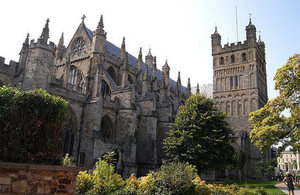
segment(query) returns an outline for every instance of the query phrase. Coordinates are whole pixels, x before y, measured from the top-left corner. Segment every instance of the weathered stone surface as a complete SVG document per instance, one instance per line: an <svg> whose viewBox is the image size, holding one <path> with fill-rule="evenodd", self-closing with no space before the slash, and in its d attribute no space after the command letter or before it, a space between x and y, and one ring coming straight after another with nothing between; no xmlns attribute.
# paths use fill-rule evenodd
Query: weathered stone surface
<svg viewBox="0 0 300 195"><path fill-rule="evenodd" d="M0 184L0 194L6 193L11 194L52 194L58 192L60 193L75 194L76 181L76 177L78 173L83 168L79 168L71 167L73 168L65 167L53 166L35 165L21 166L28 167L24 170L20 169L20 166L17 166L16 163L4 163L5 165L4 167L2 163L0 163L0 173L2 176L0 178L3 184ZM57 170L65 170L63 171L55 171ZM15 173L17 171L18 178Z"/></svg>
<svg viewBox="0 0 300 195"><path fill-rule="evenodd" d="M13 182L12 187L12 192L15 193L24 193L28 191L29 187L26 180L21 180ZM39 191L38 193L40 193Z"/></svg>
<svg viewBox="0 0 300 195"><path fill-rule="evenodd" d="M0 177L0 184L4 184L5 185L6 184L8 184L6 185L11 184L11 178L7 176L8 177Z"/></svg>

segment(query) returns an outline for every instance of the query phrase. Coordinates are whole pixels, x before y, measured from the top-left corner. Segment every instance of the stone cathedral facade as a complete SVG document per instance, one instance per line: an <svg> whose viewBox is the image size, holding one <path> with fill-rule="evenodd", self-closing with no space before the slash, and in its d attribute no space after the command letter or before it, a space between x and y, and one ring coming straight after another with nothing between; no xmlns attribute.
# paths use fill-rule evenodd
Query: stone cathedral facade
<svg viewBox="0 0 300 195"><path fill-rule="evenodd" d="M251 18L247 27L246 25L246 39L243 43L239 42L230 44L221 45L221 37L216 28L214 33L211 35L212 43L213 69L213 98L220 109L227 113L229 123L234 132L232 139L234 145L244 151L246 155L246 163L244 169L244 175L250 177L256 177L255 170L255 162L264 158L269 158L270 153L267 151L264 155L251 143L249 138L251 129L250 125L248 121L250 112L254 111L264 106L268 102L267 89L266 60L265 59L265 45L259 36L258 41L256 35L256 27L252 24Z"/></svg>
<svg viewBox="0 0 300 195"><path fill-rule="evenodd" d="M4 58L0 57L0 84L16 86L20 82L24 90L41 88L46 90L51 94L62 97L69 102L68 117L64 126L64 135L63 152L71 154L78 165L88 168L92 168L97 160L106 152L117 150L119 155L117 170L125 176L135 173L137 175L144 175L151 169L157 168L161 164L162 154L162 143L170 124L174 119L178 106L182 105L191 94L191 87L189 82L187 89L181 85L180 72L176 82L170 78L170 68L166 60L161 70L157 69L156 57L152 55L150 49L143 62L142 49L138 52L137 58L127 52L124 37L119 48L107 40L107 35L104 28L102 15L97 27L93 32L86 27L83 18L71 40L66 46L64 42L64 36L62 35L57 45L49 40L49 19L45 24L40 37L36 40L29 41L29 34L21 47L19 62L4 63Z"/></svg>

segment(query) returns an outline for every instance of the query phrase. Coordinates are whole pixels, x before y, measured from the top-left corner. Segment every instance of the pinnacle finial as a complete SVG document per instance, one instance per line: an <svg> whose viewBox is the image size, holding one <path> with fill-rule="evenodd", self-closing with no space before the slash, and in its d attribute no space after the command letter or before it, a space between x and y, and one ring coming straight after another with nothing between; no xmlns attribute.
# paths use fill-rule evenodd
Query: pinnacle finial
<svg viewBox="0 0 300 195"><path fill-rule="evenodd" d="M197 94L201 93L200 92L199 83L197 83L196 95Z"/></svg>
<svg viewBox="0 0 300 195"><path fill-rule="evenodd" d="M178 78L179 80L181 76L180 75L180 71L178 71Z"/></svg>
<svg viewBox="0 0 300 195"><path fill-rule="evenodd" d="M86 17L85 14L83 14L82 18L81 16L82 22L83 24Z"/></svg>
<svg viewBox="0 0 300 195"><path fill-rule="evenodd" d="M64 34L63 31L58 44L60 46L62 46L64 45Z"/></svg>
<svg viewBox="0 0 300 195"><path fill-rule="evenodd" d="M149 51L146 57L145 56L146 60L149 59L153 59L153 57L151 53L151 48L149 48Z"/></svg>
<svg viewBox="0 0 300 195"><path fill-rule="evenodd" d="M162 70L170 70L170 68L168 64L168 60L166 58L166 61L162 68L164 69Z"/></svg>
<svg viewBox="0 0 300 195"><path fill-rule="evenodd" d="M259 42L261 42L261 31L258 31L259 35L258 43Z"/></svg>
<svg viewBox="0 0 300 195"><path fill-rule="evenodd" d="M103 15L101 15L100 20L98 24L98 29L99 27L102 31L104 27L103 19Z"/></svg>
<svg viewBox="0 0 300 195"><path fill-rule="evenodd" d="M50 22L49 17L46 21L46 23L44 27L41 35L39 39L38 40L39 43L43 44L47 44L47 43L49 36L49 20Z"/></svg>
<svg viewBox="0 0 300 195"><path fill-rule="evenodd" d="M29 45L29 34L28 32L25 40L24 43L27 45Z"/></svg>
<svg viewBox="0 0 300 195"><path fill-rule="evenodd" d="M141 46L139 52L138 56L138 60L142 61L142 48Z"/></svg>
<svg viewBox="0 0 300 195"><path fill-rule="evenodd" d="M154 64L156 67L156 56L154 56Z"/></svg>
<svg viewBox="0 0 300 195"><path fill-rule="evenodd" d="M218 33L216 24L215 27L215 32L213 33L217 34Z"/></svg>
<svg viewBox="0 0 300 195"><path fill-rule="evenodd" d="M252 17L251 19L252 15L251 12L250 14L249 12L249 25L252 24Z"/></svg>
<svg viewBox="0 0 300 195"><path fill-rule="evenodd" d="M121 48L123 50L125 50L126 45L125 44L125 36L123 36Z"/></svg>

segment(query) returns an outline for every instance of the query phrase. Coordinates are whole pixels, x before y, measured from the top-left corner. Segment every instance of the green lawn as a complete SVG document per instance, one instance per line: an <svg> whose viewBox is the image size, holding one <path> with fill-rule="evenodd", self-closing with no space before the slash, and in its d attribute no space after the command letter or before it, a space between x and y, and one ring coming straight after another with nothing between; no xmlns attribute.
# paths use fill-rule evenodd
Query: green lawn
<svg viewBox="0 0 300 195"><path fill-rule="evenodd" d="M280 182L276 181L271 181L253 180L247 180L245 181L244 181L240 184L236 181L228 183L223 183L226 184L238 184L240 186L245 187L247 185L251 188L259 187L263 187L268 194L273 195L282 195L286 194L276 188L275 185Z"/></svg>

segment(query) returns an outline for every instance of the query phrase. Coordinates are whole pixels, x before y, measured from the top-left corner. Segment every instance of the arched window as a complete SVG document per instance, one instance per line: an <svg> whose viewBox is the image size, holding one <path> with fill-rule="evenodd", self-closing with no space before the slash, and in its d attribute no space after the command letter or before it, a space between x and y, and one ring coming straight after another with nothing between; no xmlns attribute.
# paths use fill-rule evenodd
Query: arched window
<svg viewBox="0 0 300 195"><path fill-rule="evenodd" d="M231 63L235 63L235 56L233 55L231 55Z"/></svg>
<svg viewBox="0 0 300 195"><path fill-rule="evenodd" d="M235 85L237 88L238 85L239 80L238 82L238 76L235 76Z"/></svg>
<svg viewBox="0 0 300 195"><path fill-rule="evenodd" d="M84 152L80 152L79 157L79 165L82 166L84 165L85 161L85 153Z"/></svg>
<svg viewBox="0 0 300 195"><path fill-rule="evenodd" d="M111 92L110 88L108 84L105 80L102 79L101 92L103 97L105 97L110 96Z"/></svg>
<svg viewBox="0 0 300 195"><path fill-rule="evenodd" d="M117 81L116 77L117 79L116 74L114 69L111 65L107 70L107 71L111 77L115 82L116 84L117 82Z"/></svg>
<svg viewBox="0 0 300 195"><path fill-rule="evenodd" d="M63 127L64 131L64 135L63 150L63 154L69 153L67 154L71 155L73 154L73 150L75 141L75 133L77 130L77 126L76 117L74 113L69 109L67 115L67 117L66 122L65 122Z"/></svg>
<svg viewBox="0 0 300 195"><path fill-rule="evenodd" d="M255 77L254 73L251 73L250 76L250 86L251 88L255 87Z"/></svg>
<svg viewBox="0 0 300 195"><path fill-rule="evenodd" d="M75 91L77 90L81 92L84 92L85 88L83 76L80 73L76 67L77 66L71 66L71 70L69 75L68 84L71 84L72 86L72 90Z"/></svg>
<svg viewBox="0 0 300 195"><path fill-rule="evenodd" d="M229 117L231 113L230 112L230 107L229 102L226 106L226 112Z"/></svg>
<svg viewBox="0 0 300 195"><path fill-rule="evenodd" d="M256 100L254 99L251 100L250 111L252 112L256 110Z"/></svg>
<svg viewBox="0 0 300 195"><path fill-rule="evenodd" d="M106 115L102 117L101 121L101 125L100 130L101 136L105 142L107 140L112 140L113 138L113 124L109 116L107 115Z"/></svg>
<svg viewBox="0 0 300 195"><path fill-rule="evenodd" d="M134 82L131 76L132 75L128 75L128 80L130 84L134 84Z"/></svg>
<svg viewBox="0 0 300 195"><path fill-rule="evenodd" d="M242 110L242 103L240 99L238 102L238 116L242 116L243 115Z"/></svg>
<svg viewBox="0 0 300 195"><path fill-rule="evenodd" d="M223 65L224 63L224 57L220 57L220 65Z"/></svg>
<svg viewBox="0 0 300 195"><path fill-rule="evenodd" d="M230 80L230 88L233 88L233 77L231 75Z"/></svg>
<svg viewBox="0 0 300 195"><path fill-rule="evenodd" d="M242 53L242 60L243 62L247 60L246 55L246 53Z"/></svg>

